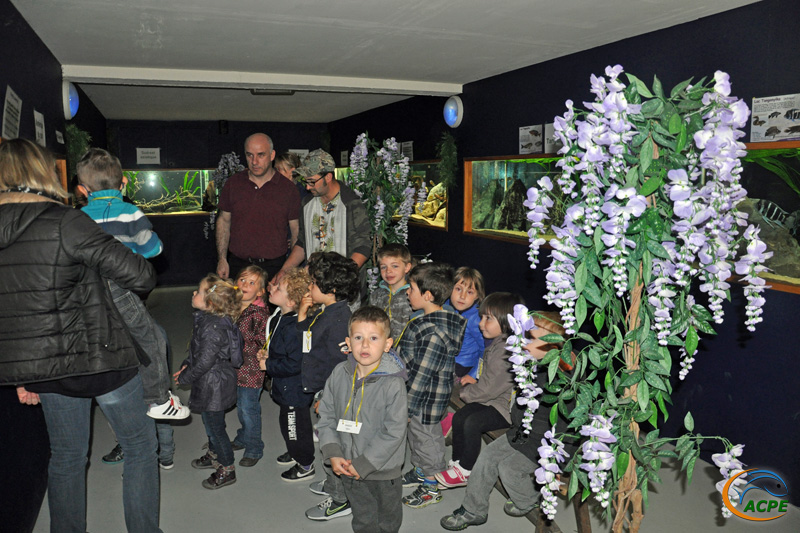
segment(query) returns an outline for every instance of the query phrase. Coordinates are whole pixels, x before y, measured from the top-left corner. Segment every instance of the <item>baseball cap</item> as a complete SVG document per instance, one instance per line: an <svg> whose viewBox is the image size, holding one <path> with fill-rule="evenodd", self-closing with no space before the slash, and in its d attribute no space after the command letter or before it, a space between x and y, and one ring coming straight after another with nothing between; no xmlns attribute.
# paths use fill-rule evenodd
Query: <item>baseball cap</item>
<svg viewBox="0 0 800 533"><path fill-rule="evenodd" d="M294 170L294 174L300 178L307 178L316 175L335 171L335 163L333 157L322 149L318 149L311 152L305 157L301 166Z"/></svg>

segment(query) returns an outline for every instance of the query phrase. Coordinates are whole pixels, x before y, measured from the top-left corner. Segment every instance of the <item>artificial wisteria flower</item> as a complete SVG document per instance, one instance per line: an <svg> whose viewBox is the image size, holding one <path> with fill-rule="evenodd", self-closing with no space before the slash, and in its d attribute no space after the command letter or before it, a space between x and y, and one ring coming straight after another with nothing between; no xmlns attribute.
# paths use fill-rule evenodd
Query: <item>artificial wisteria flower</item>
<svg viewBox="0 0 800 533"><path fill-rule="evenodd" d="M529 208L528 219L531 223L528 233L530 245L528 256L531 263L531 268L535 268L538 263L538 256L539 248L547 242L539 236L544 232L545 220L549 219L548 211L555 204L549 194L553 187L550 177L546 176L537 181L539 188L532 187L527 190L527 200L523 202L524 206Z"/></svg>
<svg viewBox="0 0 800 533"><path fill-rule="evenodd" d="M366 273L368 288L370 291L374 290L378 287L380 279L379 268L377 267L370 267L372 268L367 268Z"/></svg>
<svg viewBox="0 0 800 533"><path fill-rule="evenodd" d="M751 225L744 231L743 238L747 243L746 252L735 265L736 273L743 276L743 281L747 282L744 291L748 303L745 308L747 319L745 323L749 331L755 331L755 325L763 320L761 316L765 301L761 294L767 287L764 280L757 275L769 269L762 265L772 256L774 252L767 252L765 243L758 238L760 230Z"/></svg>
<svg viewBox="0 0 800 533"><path fill-rule="evenodd" d="M606 482L608 478L608 473L615 463L615 456L608 445L618 441L612 432L613 426L612 422L617 413L613 413L610 418L592 414L589 423L581 427L580 433L586 437L582 445L582 455L583 461L578 468L588 472L591 491L595 494L595 498L605 509L609 504L610 493L606 488Z"/></svg>
<svg viewBox="0 0 800 533"><path fill-rule="evenodd" d="M680 381L684 381L689 372L692 368L692 365L695 361L694 355L698 352L696 348L692 354L690 354L687 352L684 346L679 347L679 354L681 370L679 372L678 376Z"/></svg>
<svg viewBox="0 0 800 533"><path fill-rule="evenodd" d="M743 453L744 445L735 445L727 449L724 453L712 455L712 460L719 469L724 479L716 484L717 490L722 494L725 486L730 478L742 472L744 468L744 464L738 459ZM747 484L746 474L740 475L732 482L728 492L728 500L735 508L739 501L739 493L734 487ZM733 515L724 504L721 509L723 517L727 518Z"/></svg>
<svg viewBox="0 0 800 533"><path fill-rule="evenodd" d="M556 495L562 482L556 477L562 472L559 464L567 460L569 456L564 450L564 445L555 435L555 426L545 433L544 437L541 441L542 445L538 448L539 456L538 462L540 466L535 472L536 482L542 486L541 490L542 500L541 507L544 514L551 520L555 519L557 503Z"/></svg>
<svg viewBox="0 0 800 533"><path fill-rule="evenodd" d="M521 423L525 434L530 434L533 415L539 407L538 397L544 392L536 383L537 371L536 367L537 363L535 358L522 348L530 341L525 336L527 332L536 329L533 316L524 305L518 304L514 306L514 313L507 316L513 334L506 339L506 349L511 352L509 358L519 391L516 397L517 404L527 407Z"/></svg>

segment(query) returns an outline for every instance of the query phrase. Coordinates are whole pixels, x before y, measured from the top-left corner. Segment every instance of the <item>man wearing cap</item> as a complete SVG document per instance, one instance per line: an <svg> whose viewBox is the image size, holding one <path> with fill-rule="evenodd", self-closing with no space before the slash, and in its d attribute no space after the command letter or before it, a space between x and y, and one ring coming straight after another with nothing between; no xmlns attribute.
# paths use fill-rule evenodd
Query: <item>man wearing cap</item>
<svg viewBox="0 0 800 533"><path fill-rule="evenodd" d="M305 181L306 187L310 194L303 199L298 238L289 256L274 281L278 282L287 269L300 265L308 256L317 251L334 251L354 260L361 269L370 253L370 227L365 206L360 198L354 191L334 178L335 164L331 155L319 149L308 154L300 167L295 170L295 174Z"/></svg>
<svg viewBox="0 0 800 533"><path fill-rule="evenodd" d="M258 265L267 272L268 279L276 274L286 260L287 246L287 226L291 237L291 244L296 241L299 227L300 197L298 190L290 181L285 179L271 165L275 155L271 138L264 133L256 133L247 138L244 146L248 169L233 175L227 180L220 194L219 206L220 212L217 218L216 239L218 258L216 273L225 279L234 276L248 264Z"/></svg>

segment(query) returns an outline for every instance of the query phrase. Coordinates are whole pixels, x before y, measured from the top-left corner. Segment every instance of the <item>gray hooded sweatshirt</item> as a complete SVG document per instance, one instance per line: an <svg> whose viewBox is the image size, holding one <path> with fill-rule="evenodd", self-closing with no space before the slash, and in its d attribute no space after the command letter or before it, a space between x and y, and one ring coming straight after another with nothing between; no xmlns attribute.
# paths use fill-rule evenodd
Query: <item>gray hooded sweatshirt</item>
<svg viewBox="0 0 800 533"><path fill-rule="evenodd" d="M407 419L407 397L405 383L407 376L404 364L393 350L383 354L379 367L364 379L354 378L356 367L355 359L350 355L347 360L337 365L326 383L319 408L320 420L317 426L319 434L320 448L324 458L339 457L349 460L362 479L377 480L390 480L400 477L405 454ZM340 419L356 421L363 423L358 434L336 431Z"/></svg>

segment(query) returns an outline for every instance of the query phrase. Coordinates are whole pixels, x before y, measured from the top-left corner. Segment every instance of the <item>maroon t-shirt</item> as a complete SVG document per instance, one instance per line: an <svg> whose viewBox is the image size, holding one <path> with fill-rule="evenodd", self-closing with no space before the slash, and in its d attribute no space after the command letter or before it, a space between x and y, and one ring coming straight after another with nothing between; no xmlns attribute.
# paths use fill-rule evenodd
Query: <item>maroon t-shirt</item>
<svg viewBox="0 0 800 533"><path fill-rule="evenodd" d="M250 179L246 170L230 176L223 188L220 196L219 209L231 213L231 223L229 251L240 258L273 259L287 255L287 228L289 220L298 220L300 215L300 198L297 187L276 170L271 180L259 188Z"/></svg>

